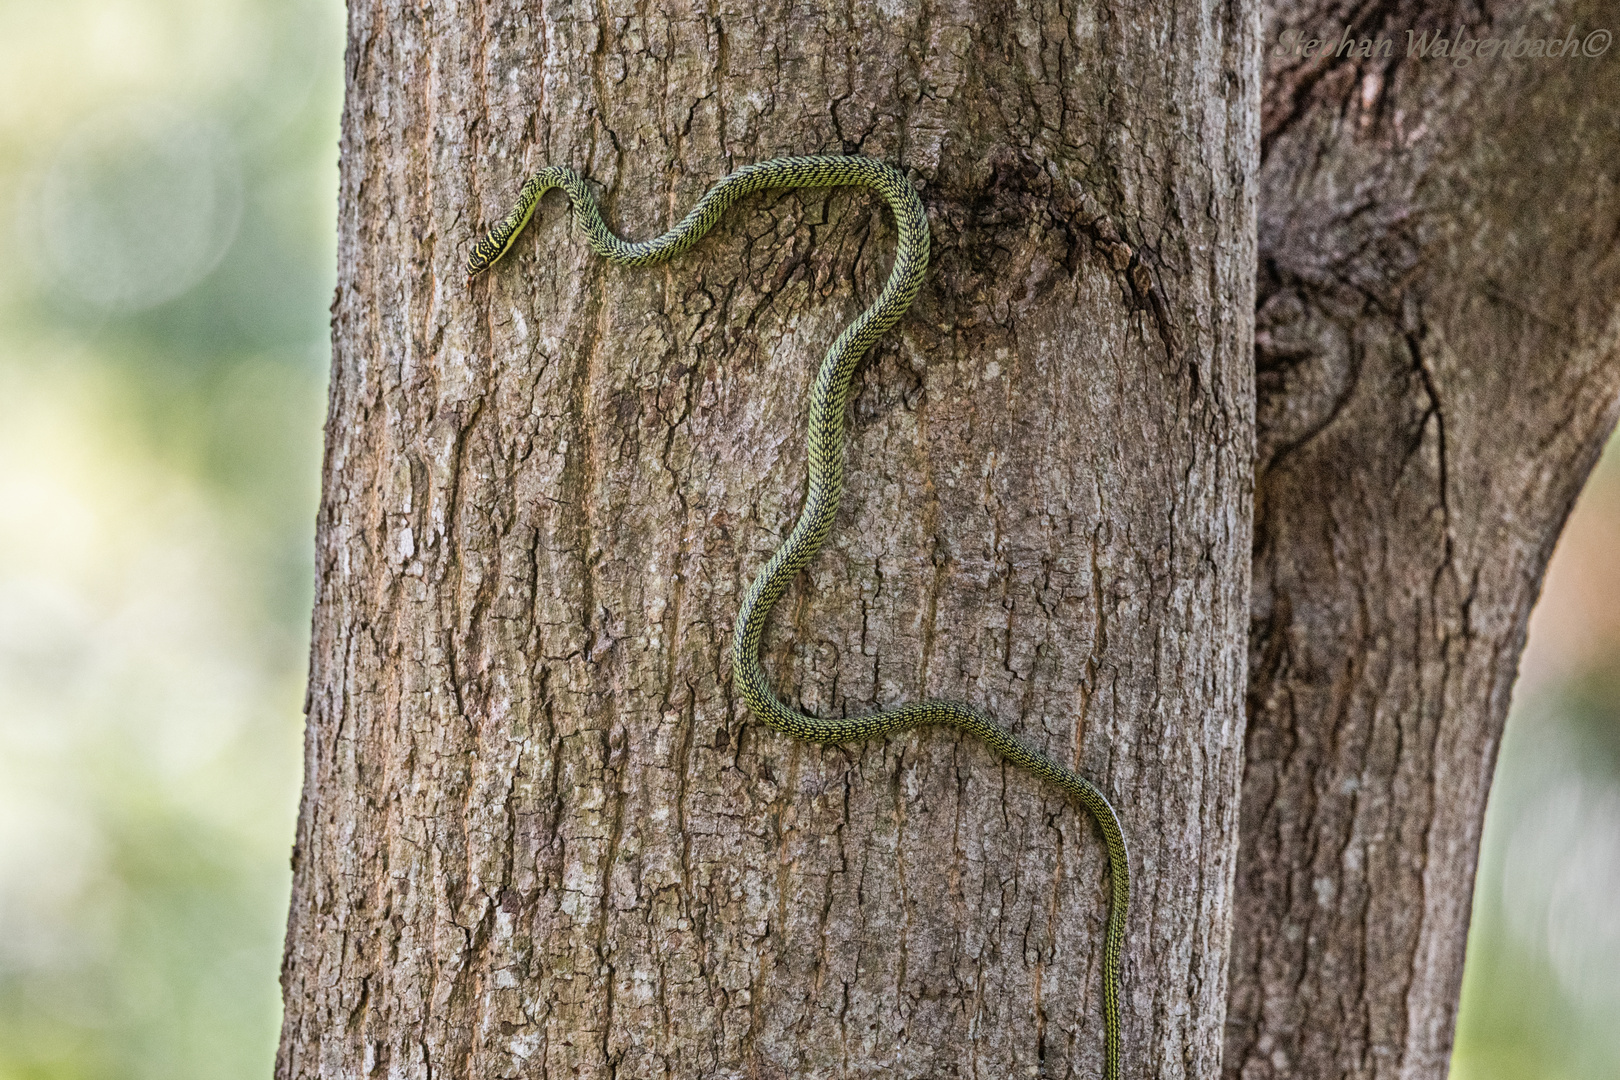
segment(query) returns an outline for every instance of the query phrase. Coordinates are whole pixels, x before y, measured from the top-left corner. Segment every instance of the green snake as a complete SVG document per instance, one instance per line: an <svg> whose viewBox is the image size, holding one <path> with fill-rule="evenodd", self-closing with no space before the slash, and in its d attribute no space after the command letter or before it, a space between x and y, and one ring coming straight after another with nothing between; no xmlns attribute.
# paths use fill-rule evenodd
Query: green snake
<svg viewBox="0 0 1620 1080"><path fill-rule="evenodd" d="M794 529L761 570L744 597L734 631L732 655L734 684L757 719L798 739L824 744L859 740L935 723L972 733L1011 762L1062 787L1083 805L1101 827L1108 851L1112 894L1103 953L1106 1080L1118 1080L1121 1061L1120 979L1130 887L1126 841L1116 812L1096 785L1019 739L988 714L970 705L946 700L926 700L846 719L822 719L800 712L777 697L760 663L759 650L768 615L796 575L814 559L831 530L842 493L845 415L854 370L871 345L903 316L918 293L927 268L930 237L925 210L914 187L899 171L877 160L858 156L784 157L740 168L713 185L674 228L647 242L629 242L615 235L603 220L594 197L580 176L566 167L547 167L523 183L515 208L472 246L467 265L469 282L506 254L548 190L560 187L570 200L575 222L596 254L618 265L643 266L665 261L693 246L739 198L763 189L859 186L877 191L890 205L898 228L898 253L890 275L878 298L839 335L822 360L811 394L808 443L808 491Z"/></svg>

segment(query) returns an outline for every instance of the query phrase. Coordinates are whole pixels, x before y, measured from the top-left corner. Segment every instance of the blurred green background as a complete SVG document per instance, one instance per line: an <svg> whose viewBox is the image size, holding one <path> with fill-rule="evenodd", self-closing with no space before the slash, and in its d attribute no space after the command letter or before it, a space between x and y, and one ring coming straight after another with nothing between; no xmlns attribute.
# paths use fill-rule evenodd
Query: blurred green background
<svg viewBox="0 0 1620 1080"><path fill-rule="evenodd" d="M336 0L0 0L0 406L0 1080L216 1080L270 1076L279 1019L278 973L301 758L301 709L312 586L312 549L335 257L336 136L342 89L343 6Z"/></svg>
<svg viewBox="0 0 1620 1080"><path fill-rule="evenodd" d="M270 1075L279 1016L277 976L299 776L302 696L334 252L337 127L342 83L343 10L337 0L0 0L0 319L0 1080L216 1080ZM1620 1077L1620 559L1620 463L1611 452L1570 524L1538 613L1488 819L1454 1080Z"/></svg>

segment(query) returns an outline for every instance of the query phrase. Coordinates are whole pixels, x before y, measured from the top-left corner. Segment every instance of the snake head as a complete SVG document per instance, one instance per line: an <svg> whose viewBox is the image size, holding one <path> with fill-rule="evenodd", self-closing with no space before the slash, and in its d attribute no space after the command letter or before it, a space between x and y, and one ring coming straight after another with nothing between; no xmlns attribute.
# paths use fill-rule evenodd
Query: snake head
<svg viewBox="0 0 1620 1080"><path fill-rule="evenodd" d="M509 251L517 237L535 212L545 186L539 175L524 182L517 205L500 221L491 227L487 233L472 246L467 261L468 283L495 264Z"/></svg>
<svg viewBox="0 0 1620 1080"><path fill-rule="evenodd" d="M467 273L467 281L469 285L479 276L490 268L504 252L504 246L497 244L495 231L493 230L473 245L469 253L466 267Z"/></svg>
<svg viewBox="0 0 1620 1080"><path fill-rule="evenodd" d="M511 249L517 236L529 219L536 200L531 199L521 204L502 220L490 228L488 232L472 246L468 256L467 267L469 282L495 264Z"/></svg>

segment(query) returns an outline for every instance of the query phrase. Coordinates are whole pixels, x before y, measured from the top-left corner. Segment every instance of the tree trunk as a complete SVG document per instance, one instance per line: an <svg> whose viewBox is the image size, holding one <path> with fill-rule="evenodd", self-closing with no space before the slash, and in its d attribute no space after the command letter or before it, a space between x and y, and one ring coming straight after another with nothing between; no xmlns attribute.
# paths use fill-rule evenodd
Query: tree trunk
<svg viewBox="0 0 1620 1080"><path fill-rule="evenodd" d="M1483 811L1528 615L1558 531L1615 418L1620 369L1620 72L1613 50L1596 56L1453 60L1407 57L1407 29L1434 38L1564 38L1613 28L1613 4L1311 3L1274 3L1265 32L1264 152L1260 183L1257 355L1259 392L1254 601L1246 756L1226 1072L1228 1078L1443 1078L1447 1072ZM1347 29L1355 39L1393 38L1392 57L1333 56ZM1325 58L1275 54L1287 31L1333 42Z"/></svg>
<svg viewBox="0 0 1620 1080"><path fill-rule="evenodd" d="M590 254L554 195L497 272L467 288L461 265L476 228L503 214L528 170L566 162L598 184L609 219L634 237L661 230L729 169L788 153L858 152L899 164L917 178L934 228L933 268L919 300L858 373L846 497L831 543L777 610L765 657L784 697L831 716L928 695L972 700L1098 783L1122 811L1135 873L1124 1003L1128 1078L1215 1077L1224 1018L1249 603L1257 29L1246 6L954 4L690 8L351 0L341 166L340 259L302 802L277 1077L1098 1076L1102 1055L1100 951L1108 882L1100 833L1054 790L945 730L820 750L756 725L730 691L728 639L739 596L800 508L809 379L823 349L878 288L893 256L894 232L882 204L858 191L750 197L690 254L658 270L609 268Z"/></svg>

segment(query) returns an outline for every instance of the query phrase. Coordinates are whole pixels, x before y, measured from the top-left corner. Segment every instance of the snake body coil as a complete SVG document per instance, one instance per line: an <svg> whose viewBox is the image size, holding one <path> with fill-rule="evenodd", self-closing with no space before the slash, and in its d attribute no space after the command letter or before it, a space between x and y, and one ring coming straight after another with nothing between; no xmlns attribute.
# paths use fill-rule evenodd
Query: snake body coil
<svg viewBox="0 0 1620 1080"><path fill-rule="evenodd" d="M925 211L914 188L899 171L871 158L838 156L784 157L739 169L712 186L676 226L650 241L628 242L615 235L604 222L594 198L579 176L565 167L548 167L524 182L515 208L472 247L468 262L469 280L498 261L510 248L547 190L562 187L571 202L575 221L595 252L616 264L643 266L667 260L694 245L738 198L762 189L862 186L880 193L892 208L898 229L898 252L893 269L877 300L836 338L819 368L811 395L808 444L808 489L799 521L747 590L735 626L732 657L735 685L756 717L788 735L818 743L840 743L936 723L972 733L1013 763L1057 784L1077 799L1100 825L1108 851L1112 894L1103 952L1105 1080L1118 1080L1120 1065L1120 975L1130 888L1126 843L1115 809L1091 782L1026 744L985 712L963 703L930 699L848 719L820 719L786 705L774 692L758 658L767 616L795 575L812 561L831 530L842 491L845 411L854 369L872 344L901 318L918 292L928 264L929 234Z"/></svg>

